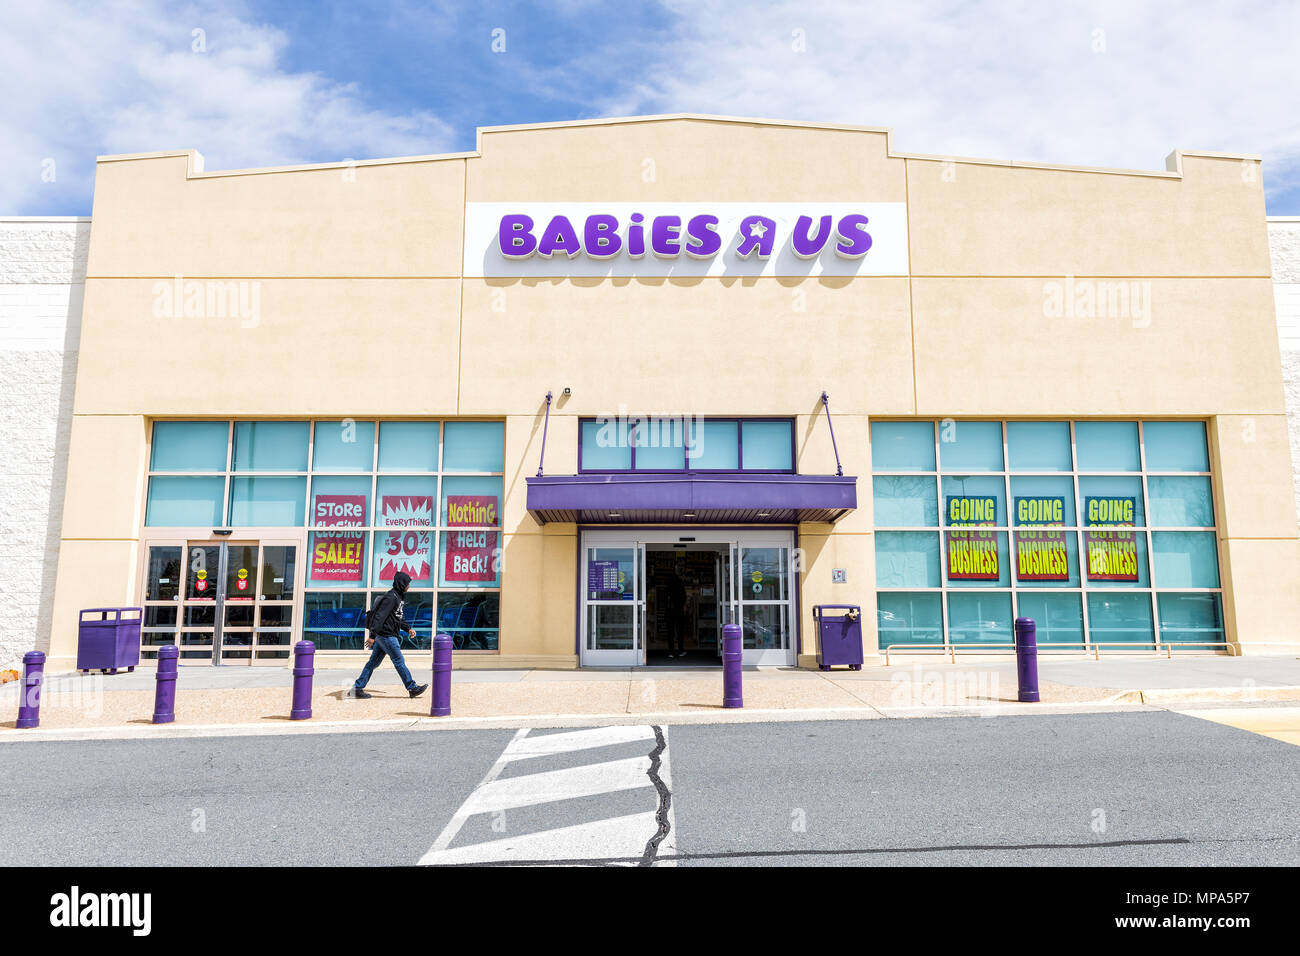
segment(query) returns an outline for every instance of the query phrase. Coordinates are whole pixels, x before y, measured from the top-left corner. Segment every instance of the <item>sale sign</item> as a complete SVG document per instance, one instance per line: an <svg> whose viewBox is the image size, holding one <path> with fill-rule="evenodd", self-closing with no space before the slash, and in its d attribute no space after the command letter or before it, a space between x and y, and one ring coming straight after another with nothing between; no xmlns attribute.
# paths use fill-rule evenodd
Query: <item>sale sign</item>
<svg viewBox="0 0 1300 956"><path fill-rule="evenodd" d="M398 571L406 572L414 581L424 581L430 578L433 531L392 531L379 535L377 542L378 577L380 581L392 581Z"/></svg>
<svg viewBox="0 0 1300 956"><path fill-rule="evenodd" d="M316 532L313 537L311 575L312 582L349 583L359 583L363 580L364 534L357 532Z"/></svg>
<svg viewBox="0 0 1300 956"><path fill-rule="evenodd" d="M497 550L497 532L485 531L445 531L446 541L443 578L449 582L495 582L497 574L496 558Z"/></svg>
<svg viewBox="0 0 1300 956"><path fill-rule="evenodd" d="M447 495L448 525L457 527L474 526L496 526L498 522L498 500L496 496L469 495Z"/></svg>
<svg viewBox="0 0 1300 956"><path fill-rule="evenodd" d="M1134 582L1140 581L1137 551L1137 532L1129 531L1084 531L1088 580ZM1085 524L1089 527L1133 527L1135 523L1136 501L1135 497L1090 497L1084 497L1084 510Z"/></svg>
<svg viewBox="0 0 1300 956"><path fill-rule="evenodd" d="M313 526L337 526L358 527L365 526L366 494L316 494L313 499L312 522Z"/></svg>
<svg viewBox="0 0 1300 956"><path fill-rule="evenodd" d="M1017 530L1015 535L1016 547L1016 572L1020 581L1069 581L1069 571L1065 533L1060 531L1027 531ZM1064 524L1065 500L1062 496L1046 497L1016 497L1015 502L1016 526L1060 526Z"/></svg>
<svg viewBox="0 0 1300 956"><path fill-rule="evenodd" d="M948 531L945 536L948 580L998 581L1000 574L996 532L987 531ZM994 526L996 521L996 502L993 497L947 496L947 517L949 526L962 527Z"/></svg>
<svg viewBox="0 0 1300 956"><path fill-rule="evenodd" d="M381 497L381 525L393 527L430 527L433 523L433 497L426 495L386 495Z"/></svg>

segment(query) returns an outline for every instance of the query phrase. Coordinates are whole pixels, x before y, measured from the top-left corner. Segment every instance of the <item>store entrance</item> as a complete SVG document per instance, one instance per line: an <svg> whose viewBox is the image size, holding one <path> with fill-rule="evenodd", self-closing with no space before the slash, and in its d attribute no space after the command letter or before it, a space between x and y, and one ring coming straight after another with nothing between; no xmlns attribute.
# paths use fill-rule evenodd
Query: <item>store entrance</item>
<svg viewBox="0 0 1300 956"><path fill-rule="evenodd" d="M729 548L726 544L708 545L646 544L646 615L645 664L652 666L721 666L721 626L726 623L725 597Z"/></svg>

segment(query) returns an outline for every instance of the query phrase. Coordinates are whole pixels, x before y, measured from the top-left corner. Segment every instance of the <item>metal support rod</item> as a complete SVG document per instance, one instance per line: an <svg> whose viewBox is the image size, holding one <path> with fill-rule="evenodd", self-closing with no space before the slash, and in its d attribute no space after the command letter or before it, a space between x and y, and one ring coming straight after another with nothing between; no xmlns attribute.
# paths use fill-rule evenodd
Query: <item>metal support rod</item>
<svg viewBox="0 0 1300 956"><path fill-rule="evenodd" d="M843 471L834 434L833 423L830 416L828 395L827 392L823 391L821 398L825 410L832 441L833 450L835 455L837 468L837 476L843 476Z"/></svg>
<svg viewBox="0 0 1300 956"><path fill-rule="evenodd" d="M547 434L549 423L549 413L552 401L552 393L549 389L546 395L546 409L545 414L543 438L539 460L539 466L537 472L537 477L542 477Z"/></svg>

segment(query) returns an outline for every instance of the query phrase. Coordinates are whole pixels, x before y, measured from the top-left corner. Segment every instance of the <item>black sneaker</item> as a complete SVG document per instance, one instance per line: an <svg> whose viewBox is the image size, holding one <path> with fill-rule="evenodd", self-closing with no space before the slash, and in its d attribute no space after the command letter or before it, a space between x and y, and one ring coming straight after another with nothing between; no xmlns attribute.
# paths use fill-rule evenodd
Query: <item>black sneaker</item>
<svg viewBox="0 0 1300 956"><path fill-rule="evenodd" d="M353 699L371 699L372 695L362 689L354 688L352 693Z"/></svg>
<svg viewBox="0 0 1300 956"><path fill-rule="evenodd" d="M409 691L409 697L414 698L419 697L428 688L429 684L425 684L419 685Z"/></svg>

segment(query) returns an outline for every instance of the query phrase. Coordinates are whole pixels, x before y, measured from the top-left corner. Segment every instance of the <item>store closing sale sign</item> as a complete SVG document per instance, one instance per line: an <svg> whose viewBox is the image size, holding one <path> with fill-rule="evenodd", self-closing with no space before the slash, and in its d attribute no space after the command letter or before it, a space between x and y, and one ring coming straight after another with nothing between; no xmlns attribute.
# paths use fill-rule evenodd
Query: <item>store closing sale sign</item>
<svg viewBox="0 0 1300 956"><path fill-rule="evenodd" d="M1100 531L1086 530L1084 534L1087 559L1087 573L1089 581L1140 582L1137 556L1137 531ZM1130 497L1084 497L1084 522L1086 527L1132 528L1135 524L1136 498Z"/></svg>
<svg viewBox="0 0 1300 956"><path fill-rule="evenodd" d="M498 532L483 530L447 530L443 576L447 582L494 583L497 575L496 557ZM497 496L465 495L447 495L447 524L454 528L469 526L497 525L499 521Z"/></svg>
<svg viewBox="0 0 1300 956"><path fill-rule="evenodd" d="M1065 499L1062 495L1045 497L1018 497L1014 499L1016 531L1016 573L1019 581L1069 581L1069 573L1066 538L1064 531L1036 530L1018 530L1027 527L1059 527L1064 525Z"/></svg>
<svg viewBox="0 0 1300 956"><path fill-rule="evenodd" d="M315 532L311 560L311 579L315 582L346 583L361 583L363 576L364 548L364 533L345 532ZM313 521L317 526L336 527L361 527L365 520L366 494L316 494L313 500Z"/></svg>
<svg viewBox="0 0 1300 956"><path fill-rule="evenodd" d="M948 580L971 581L998 581L1000 574L996 532L990 531L948 531L945 536ZM947 524L951 527L970 528L996 525L996 499L991 496L948 496L946 500Z"/></svg>
<svg viewBox="0 0 1300 956"><path fill-rule="evenodd" d="M433 496L408 496L397 495L381 497L381 520L384 525L404 530L392 530L380 535L377 543L378 579L382 582L391 582L399 571L405 572L415 581L427 581L431 574L433 531Z"/></svg>

